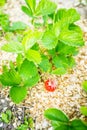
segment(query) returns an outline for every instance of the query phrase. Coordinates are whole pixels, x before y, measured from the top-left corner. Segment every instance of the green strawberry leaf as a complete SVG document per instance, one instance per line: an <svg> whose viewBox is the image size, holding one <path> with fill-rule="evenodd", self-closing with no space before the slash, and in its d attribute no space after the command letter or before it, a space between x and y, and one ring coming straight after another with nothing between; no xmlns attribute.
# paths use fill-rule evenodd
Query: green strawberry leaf
<svg viewBox="0 0 87 130"><path fill-rule="evenodd" d="M8 115L9 122L11 120L12 114L11 110L6 110L6 114Z"/></svg>
<svg viewBox="0 0 87 130"><path fill-rule="evenodd" d="M87 80L83 81L82 85L83 89L87 92Z"/></svg>
<svg viewBox="0 0 87 130"><path fill-rule="evenodd" d="M84 122L79 119L76 119L71 122L72 130L87 130L87 126Z"/></svg>
<svg viewBox="0 0 87 130"><path fill-rule="evenodd" d="M75 67L76 65L75 59L74 58L70 56L70 57L67 58L68 62L67 60L67 63L69 67L68 66L69 69Z"/></svg>
<svg viewBox="0 0 87 130"><path fill-rule="evenodd" d="M80 19L80 16L76 10L71 8L71 9L68 10L64 9L59 9L56 14L55 17L56 24L55 22L54 27L54 28L56 36L58 36L62 30L63 33L64 31L64 29L69 29L69 25L70 26L76 21ZM73 28L73 32L74 31L78 30L77 32L81 31L80 32L82 35L81 29L79 29ZM66 33L66 30L65 31Z"/></svg>
<svg viewBox="0 0 87 130"><path fill-rule="evenodd" d="M67 10L61 9L58 11L60 12L56 12L60 14L57 14L60 20L59 20L62 24L61 23L62 27L68 26L67 27L71 24L79 20L80 19L80 15L76 10L76 9L71 8Z"/></svg>
<svg viewBox="0 0 87 130"><path fill-rule="evenodd" d="M0 25L5 32L8 32L9 30L10 25L9 16L7 14L1 13L0 14Z"/></svg>
<svg viewBox="0 0 87 130"><path fill-rule="evenodd" d="M34 130L35 126L34 121L32 117L30 117L26 120L28 120L28 124L31 129Z"/></svg>
<svg viewBox="0 0 87 130"><path fill-rule="evenodd" d="M29 128L27 124L22 124L18 126L16 130L27 130Z"/></svg>
<svg viewBox="0 0 87 130"><path fill-rule="evenodd" d="M60 41L67 45L75 47L83 46L84 44L83 37L82 33L78 32L79 31L67 30L63 30L60 34L59 39Z"/></svg>
<svg viewBox="0 0 87 130"><path fill-rule="evenodd" d="M54 13L57 7L55 3L54 3L49 0L41 0L38 5L35 11L35 13L38 17L38 15L42 15L42 16Z"/></svg>
<svg viewBox="0 0 87 130"><path fill-rule="evenodd" d="M16 61L17 69L20 70L21 64L22 64L24 59L22 55L23 54L18 54L16 58Z"/></svg>
<svg viewBox="0 0 87 130"><path fill-rule="evenodd" d="M60 110L55 108L50 108L46 110L45 109L44 116L48 119L49 119L53 121L65 122L68 123L69 122L69 118Z"/></svg>
<svg viewBox="0 0 87 130"><path fill-rule="evenodd" d="M26 3L29 9L30 7L33 12L35 9L36 4L36 0L25 0Z"/></svg>
<svg viewBox="0 0 87 130"><path fill-rule="evenodd" d="M70 24L75 22L79 20L80 18L80 14L75 10L77 9L71 8L69 10L68 8L66 15L64 17L65 21Z"/></svg>
<svg viewBox="0 0 87 130"><path fill-rule="evenodd" d="M70 30L72 30L78 32L83 35L83 33L81 29L78 25L72 24L70 24L69 29Z"/></svg>
<svg viewBox="0 0 87 130"><path fill-rule="evenodd" d="M43 36L42 39L42 45L47 49L52 49L56 47L58 40L58 38L56 37L52 31L53 30L48 30L50 31L46 31Z"/></svg>
<svg viewBox="0 0 87 130"><path fill-rule="evenodd" d="M78 48L77 47L73 47L65 44L61 42L59 42L56 48L56 52L61 55L67 55L65 56L70 55L74 55L78 54Z"/></svg>
<svg viewBox="0 0 87 130"><path fill-rule="evenodd" d="M37 69L34 63L30 61L29 62L26 58L21 65L20 70L20 72L19 72L22 77L25 78L30 77L30 78L34 76L38 73Z"/></svg>
<svg viewBox="0 0 87 130"><path fill-rule="evenodd" d="M39 64L41 61L41 56L39 52L35 50L29 49L26 53L26 57L29 61L33 61L34 63Z"/></svg>
<svg viewBox="0 0 87 130"><path fill-rule="evenodd" d="M11 87L10 92L10 96L13 102L17 104L18 104L23 101L27 94L27 90L26 87L14 86L15 87Z"/></svg>
<svg viewBox="0 0 87 130"><path fill-rule="evenodd" d="M34 50L39 51L40 48L39 47L38 43L35 43L32 47L31 49Z"/></svg>
<svg viewBox="0 0 87 130"><path fill-rule="evenodd" d="M28 83L27 81L25 85L30 88L31 87L35 86L38 82L39 82L40 78L39 74L36 74L36 75L28 79Z"/></svg>
<svg viewBox="0 0 87 130"><path fill-rule="evenodd" d="M59 68L52 70L51 74L62 75L68 72L67 71L64 67L59 67Z"/></svg>
<svg viewBox="0 0 87 130"><path fill-rule="evenodd" d="M56 48L53 49L49 50L48 49L48 54L52 57L54 57L56 52Z"/></svg>
<svg viewBox="0 0 87 130"><path fill-rule="evenodd" d="M80 111L84 116L87 116L87 107L83 106L81 106Z"/></svg>
<svg viewBox="0 0 87 130"><path fill-rule="evenodd" d="M17 72L14 70L11 69L6 72L3 72L0 76L0 82L5 86L11 86L20 84L21 80L20 76L19 76L18 72Z"/></svg>
<svg viewBox="0 0 87 130"><path fill-rule="evenodd" d="M74 58L71 56L65 57L67 56L61 55L57 55L59 56L55 56L51 59L53 59L52 62L56 68L57 69L52 70L52 72L50 73L54 74L63 75L64 74L70 69L76 65Z"/></svg>
<svg viewBox="0 0 87 130"><path fill-rule="evenodd" d="M51 121L52 126L54 129L55 130L59 127L60 127L60 123L57 121Z"/></svg>
<svg viewBox="0 0 87 130"><path fill-rule="evenodd" d="M25 50L29 50L30 48L34 46L34 44L40 40L42 36L42 33L38 31L35 31L29 30L25 36L24 37L22 43L25 49Z"/></svg>
<svg viewBox="0 0 87 130"><path fill-rule="evenodd" d="M52 61L56 68L61 68L62 67L66 69L68 68L68 62L67 64L68 61L66 57L61 55L60 55L53 57L53 60Z"/></svg>
<svg viewBox="0 0 87 130"><path fill-rule="evenodd" d="M67 61L68 67L69 69L75 67L76 63L74 58L72 56L68 56L70 57L67 57Z"/></svg>
<svg viewBox="0 0 87 130"><path fill-rule="evenodd" d="M1 120L5 123L9 123L8 115L5 113L1 113Z"/></svg>
<svg viewBox="0 0 87 130"><path fill-rule="evenodd" d="M11 27L10 28L11 31L24 30L27 28L27 25L24 23L20 21L16 22L13 22Z"/></svg>
<svg viewBox="0 0 87 130"><path fill-rule="evenodd" d="M6 2L6 0L1 0L0 2L0 6L4 6Z"/></svg>
<svg viewBox="0 0 87 130"><path fill-rule="evenodd" d="M69 130L69 127L67 122L65 125L65 122L63 123L56 121L52 121L52 123L51 123L54 129L55 130Z"/></svg>
<svg viewBox="0 0 87 130"><path fill-rule="evenodd" d="M34 76L38 74L38 71L34 63L25 59L21 65L19 72L20 76L21 76L22 80L25 85L30 83L29 79L33 78Z"/></svg>
<svg viewBox="0 0 87 130"><path fill-rule="evenodd" d="M60 8L62 9L59 9L55 15L55 22L57 22L65 17L67 10L64 8Z"/></svg>
<svg viewBox="0 0 87 130"><path fill-rule="evenodd" d="M24 51L23 45L21 43L17 42L14 42L13 40L13 42L6 44L1 47L1 49L7 52L18 53L23 53Z"/></svg>
<svg viewBox="0 0 87 130"><path fill-rule="evenodd" d="M50 72L50 71L52 67L51 63L49 61L48 57L44 55L41 55L41 57L42 59L40 64L39 65L40 69L45 72Z"/></svg>
<svg viewBox="0 0 87 130"><path fill-rule="evenodd" d="M55 24L54 22L53 28L52 28L55 35L57 38L59 36L62 29L63 24L61 23L63 22L56 22Z"/></svg>
<svg viewBox="0 0 87 130"><path fill-rule="evenodd" d="M21 8L23 12L27 15L31 17L33 17L33 13L31 9L31 8L24 6L21 7Z"/></svg>

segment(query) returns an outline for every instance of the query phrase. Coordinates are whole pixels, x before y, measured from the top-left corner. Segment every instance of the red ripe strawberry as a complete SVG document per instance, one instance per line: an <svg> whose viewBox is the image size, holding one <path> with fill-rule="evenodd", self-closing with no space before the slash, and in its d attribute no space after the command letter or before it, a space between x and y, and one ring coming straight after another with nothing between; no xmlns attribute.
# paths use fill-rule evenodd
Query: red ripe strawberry
<svg viewBox="0 0 87 130"><path fill-rule="evenodd" d="M46 90L50 91L51 92L55 91L57 83L55 80L49 79L45 81L45 86Z"/></svg>

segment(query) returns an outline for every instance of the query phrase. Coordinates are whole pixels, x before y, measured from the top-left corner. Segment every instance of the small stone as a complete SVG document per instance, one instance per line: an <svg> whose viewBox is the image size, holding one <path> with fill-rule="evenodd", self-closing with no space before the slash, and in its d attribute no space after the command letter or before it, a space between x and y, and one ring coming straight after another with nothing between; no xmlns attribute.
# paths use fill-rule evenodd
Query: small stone
<svg viewBox="0 0 87 130"><path fill-rule="evenodd" d="M1 103L5 103L5 100L3 99L1 99Z"/></svg>
<svg viewBox="0 0 87 130"><path fill-rule="evenodd" d="M7 107L5 107L4 106L3 111L6 111L7 109Z"/></svg>
<svg viewBox="0 0 87 130"><path fill-rule="evenodd" d="M21 120L23 118L20 116L18 116L18 119Z"/></svg>
<svg viewBox="0 0 87 130"><path fill-rule="evenodd" d="M49 124L46 120L43 120L42 124L42 128L46 128Z"/></svg>
<svg viewBox="0 0 87 130"><path fill-rule="evenodd" d="M14 104L15 103L11 102L8 104L12 107Z"/></svg>
<svg viewBox="0 0 87 130"><path fill-rule="evenodd" d="M53 128L51 127L49 128L47 129L49 130L53 130Z"/></svg>
<svg viewBox="0 0 87 130"><path fill-rule="evenodd" d="M1 121L0 123L0 127L2 128L3 127L3 123Z"/></svg>
<svg viewBox="0 0 87 130"><path fill-rule="evenodd" d="M18 127L17 126L16 122L13 123L14 128Z"/></svg>
<svg viewBox="0 0 87 130"><path fill-rule="evenodd" d="M22 111L22 108L18 108L18 111Z"/></svg>

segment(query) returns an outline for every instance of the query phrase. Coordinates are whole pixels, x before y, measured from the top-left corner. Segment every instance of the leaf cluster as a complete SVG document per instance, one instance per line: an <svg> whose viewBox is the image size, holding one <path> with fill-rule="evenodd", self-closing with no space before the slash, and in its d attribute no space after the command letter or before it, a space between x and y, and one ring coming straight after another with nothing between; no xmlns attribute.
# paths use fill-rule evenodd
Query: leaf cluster
<svg viewBox="0 0 87 130"><path fill-rule="evenodd" d="M13 101L16 103L21 103L19 102L23 101L27 94L27 90L28 88L33 86L36 85L36 84L39 80L40 76L39 76L37 68L33 62L31 61L26 60L28 59L23 59L21 55L18 55L17 60L17 66L14 67L14 65L11 61L10 64L9 68L6 67L8 66L3 66L3 72L0 76L0 80L3 85L4 85L3 87L11 86L10 91L9 93L12 100Z"/></svg>
<svg viewBox="0 0 87 130"><path fill-rule="evenodd" d="M24 117L24 123L19 125L16 129L17 130L25 130L30 129L34 130L34 122L32 117Z"/></svg>
<svg viewBox="0 0 87 130"><path fill-rule="evenodd" d="M10 110L6 110L6 111L1 113L1 117L0 120L3 122L8 124L11 120L12 116L12 112Z"/></svg>
<svg viewBox="0 0 87 130"><path fill-rule="evenodd" d="M47 119L51 120L51 123L54 130L59 130L57 129L62 130L86 130L87 128L87 124L81 120L80 119L76 119L70 120L69 118L65 113L58 109L54 108L50 108L46 110L45 111L44 115Z"/></svg>
<svg viewBox="0 0 87 130"><path fill-rule="evenodd" d="M31 118L28 114L24 117L23 121L24 122L20 124L15 130L25 130L30 129L34 130L34 121L32 117ZM10 123L13 119L14 118L15 120L15 117L11 110L8 109L4 112L0 113L1 114L0 117L0 121L7 124L11 124Z"/></svg>
<svg viewBox="0 0 87 130"><path fill-rule="evenodd" d="M41 0L37 5L35 0L25 0L26 4L26 6L22 6L22 10L29 16L32 16L32 18L34 29L30 29L26 32L25 33L21 42L22 43L18 43L8 44L3 46L2 49L8 52L21 53L19 52L24 53L24 56L29 60L37 64L40 69L40 71L45 72L43 71L48 72L52 74L56 74L61 75L67 73L71 68L75 66L75 62L74 57L77 53L78 55L79 48L84 45L83 34L79 26L76 25L75 22L80 19L80 16L76 10L71 8L72 9L57 9L57 5L49 0L45 1L46 0ZM36 25L36 21L38 21L39 29ZM40 23L39 18L42 19L42 23ZM17 48L16 49L16 50L13 49ZM51 7L52 9L49 8Z"/></svg>

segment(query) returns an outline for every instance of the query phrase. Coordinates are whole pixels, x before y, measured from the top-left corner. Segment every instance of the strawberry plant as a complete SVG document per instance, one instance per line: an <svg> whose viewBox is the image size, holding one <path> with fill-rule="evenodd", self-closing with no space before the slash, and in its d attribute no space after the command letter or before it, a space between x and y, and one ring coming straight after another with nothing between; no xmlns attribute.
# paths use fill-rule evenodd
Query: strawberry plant
<svg viewBox="0 0 87 130"><path fill-rule="evenodd" d="M25 98L27 94L27 90L28 88L33 86L38 82L40 77L38 73L38 69L37 68L33 62L26 59L23 59L21 55L18 55L17 60L17 66L13 66L15 65L11 62L10 63L9 69L7 66L3 66L3 72L0 76L0 80L3 85L3 87L11 86L10 92L10 96L12 100L16 103L20 103Z"/></svg>
<svg viewBox="0 0 87 130"><path fill-rule="evenodd" d="M17 54L16 63L10 64L9 67L3 66L3 71L1 75L0 76L0 81L3 85L3 87L7 86L11 86L10 92L10 96L12 100L16 103L20 103L25 98L27 93L27 89L37 84L40 78L40 74L44 72L47 73L59 75L62 75L66 73L72 69L75 65L76 64L74 58L75 55L78 54L79 50L84 44L83 35L82 31L78 25L76 23L80 18L79 14L76 10L72 8L68 9L58 9L56 4L54 3L50 0L40 0L39 3L36 3L36 0L25 0L26 4L25 6L22 6L22 10L25 14L29 16L31 21L31 27L27 27L26 31L23 31L22 36L19 41L17 40L11 39L11 42L2 46L1 49L7 52L12 53L10 52ZM14 24L8 29L11 31L16 29L20 30L19 23L16 23L16 25Z"/></svg>
<svg viewBox="0 0 87 130"><path fill-rule="evenodd" d="M87 128L87 124L81 120L80 119L76 119L70 120L68 116L60 110L55 108L51 108L46 110L45 109L44 115L47 119L51 120L51 123L54 130L86 130Z"/></svg>
<svg viewBox="0 0 87 130"><path fill-rule="evenodd" d="M12 116L12 112L10 110L6 110L5 112L0 113L1 114L0 121L1 121L7 124L10 123Z"/></svg>
<svg viewBox="0 0 87 130"><path fill-rule="evenodd" d="M24 117L24 123L19 125L16 129L17 130L28 130L29 129L34 130L34 122L32 117Z"/></svg>

